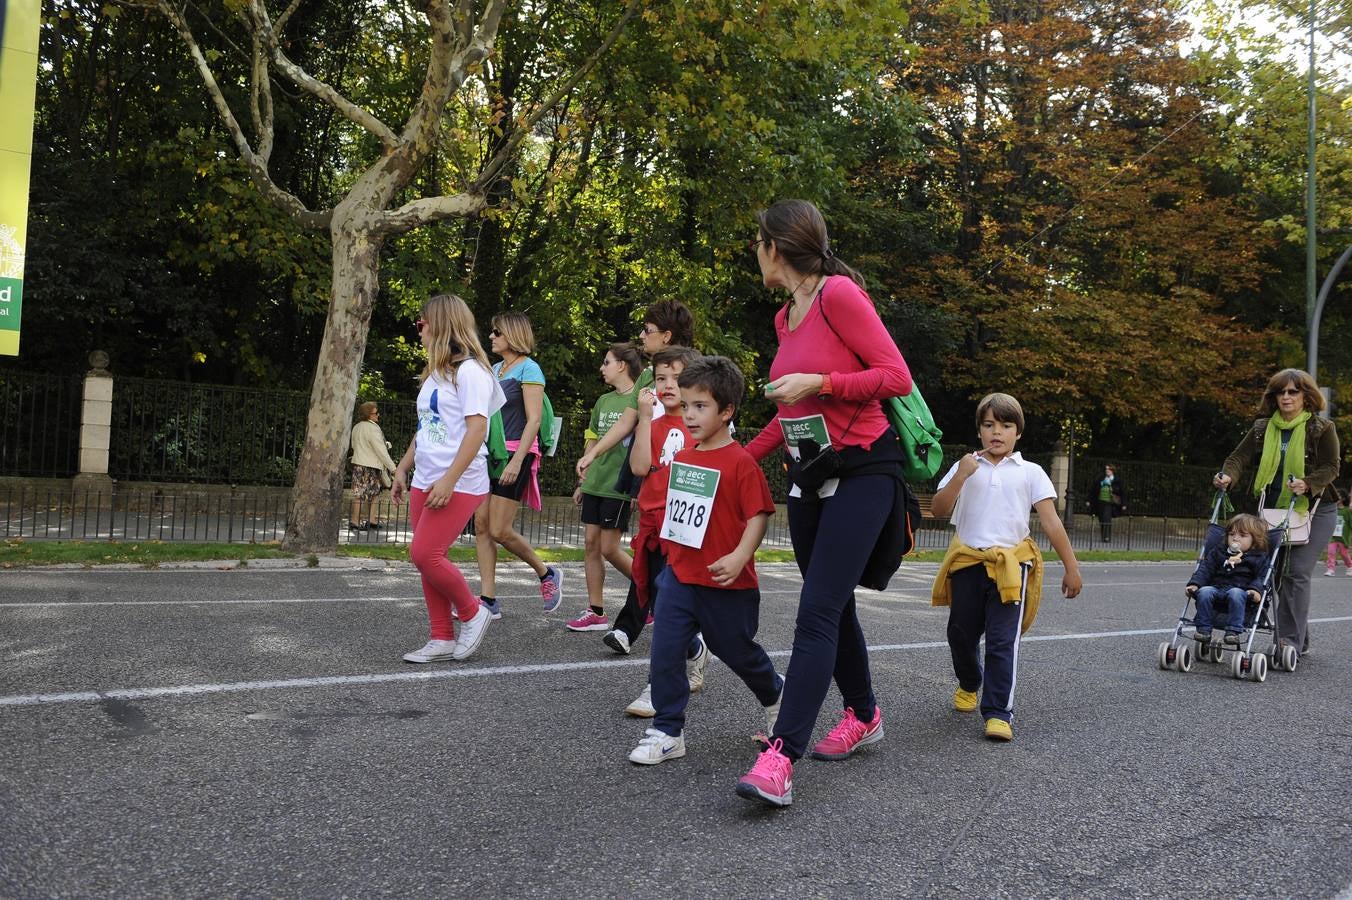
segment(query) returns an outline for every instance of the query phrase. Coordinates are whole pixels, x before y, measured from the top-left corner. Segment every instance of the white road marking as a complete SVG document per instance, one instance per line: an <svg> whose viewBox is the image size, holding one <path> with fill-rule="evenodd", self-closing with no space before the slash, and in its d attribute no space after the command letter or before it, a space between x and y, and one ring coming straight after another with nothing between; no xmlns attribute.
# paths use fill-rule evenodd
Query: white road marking
<svg viewBox="0 0 1352 900"><path fill-rule="evenodd" d="M141 700L177 696L234 693L299 688L330 687L344 685L400 683L460 678L493 677L522 674L527 675L646 666L649 661L645 658L631 658L558 663L431 670L391 673L301 678L276 680L165 686L157 687L0 696L0 707L11 707L96 702L107 700ZM1173 633L1173 627L1146 629L1024 636L1023 643L1096 639ZM869 646L869 653L947 648L947 641L926 641ZM1352 622L1352 616L1311 619L1310 623ZM769 651L771 657L787 657L791 650Z"/></svg>

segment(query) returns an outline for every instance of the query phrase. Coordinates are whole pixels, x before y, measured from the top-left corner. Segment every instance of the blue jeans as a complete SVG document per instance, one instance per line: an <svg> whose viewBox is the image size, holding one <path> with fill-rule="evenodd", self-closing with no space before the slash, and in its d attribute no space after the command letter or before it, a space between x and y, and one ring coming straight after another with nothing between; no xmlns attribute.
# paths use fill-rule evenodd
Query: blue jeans
<svg viewBox="0 0 1352 900"><path fill-rule="evenodd" d="M1244 630L1244 617L1247 600L1247 592L1241 588L1219 588L1207 585L1200 588L1196 595L1197 611L1195 621L1197 629L1201 631L1210 631L1216 618L1216 609L1223 597L1228 606L1224 627L1227 632L1240 632Z"/></svg>

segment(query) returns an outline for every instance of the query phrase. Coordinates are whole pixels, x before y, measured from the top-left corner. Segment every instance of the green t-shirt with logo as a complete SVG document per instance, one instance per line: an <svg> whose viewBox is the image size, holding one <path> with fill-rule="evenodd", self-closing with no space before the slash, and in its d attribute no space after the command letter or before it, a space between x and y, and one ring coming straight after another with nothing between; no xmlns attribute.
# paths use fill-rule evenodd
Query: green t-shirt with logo
<svg viewBox="0 0 1352 900"><path fill-rule="evenodd" d="M615 489L620 470L627 460L627 443L621 442L611 448L595 460L587 470L582 486L582 492L594 496L618 499L628 499L628 495ZM588 440L600 439L616 424L627 409L636 408L638 388L637 384L628 393L612 391L600 397L593 408L586 436Z"/></svg>

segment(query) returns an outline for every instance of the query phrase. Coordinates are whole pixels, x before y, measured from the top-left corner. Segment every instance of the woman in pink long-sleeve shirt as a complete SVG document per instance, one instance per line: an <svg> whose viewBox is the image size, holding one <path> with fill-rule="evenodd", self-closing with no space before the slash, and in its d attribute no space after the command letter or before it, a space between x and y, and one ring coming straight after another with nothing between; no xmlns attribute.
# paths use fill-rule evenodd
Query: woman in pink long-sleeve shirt
<svg viewBox="0 0 1352 900"><path fill-rule="evenodd" d="M853 593L889 516L901 485L901 454L880 400L909 393L912 384L908 367L865 292L861 275L832 254L824 220L815 206L804 200L779 202L759 215L759 230L753 244L766 288L786 290L790 298L774 319L779 346L765 391L778 407L777 414L747 448L759 460L782 448L801 459L791 467L792 486L788 503L791 538L803 580L792 652L778 718L767 748L737 787L738 794L780 806L792 803L792 764L803 756L833 677L846 705L840 723L811 750L816 759L838 760L883 737L882 718L872 688L865 638L859 622ZM820 451L828 455L821 461L835 468L831 450L840 456L839 475L819 485L799 467Z"/></svg>

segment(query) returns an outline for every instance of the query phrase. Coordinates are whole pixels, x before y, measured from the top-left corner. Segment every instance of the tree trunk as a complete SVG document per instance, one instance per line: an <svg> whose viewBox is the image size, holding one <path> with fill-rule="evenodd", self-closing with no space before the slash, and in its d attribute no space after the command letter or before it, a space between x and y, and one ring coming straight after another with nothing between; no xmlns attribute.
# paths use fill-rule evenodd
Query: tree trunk
<svg viewBox="0 0 1352 900"><path fill-rule="evenodd" d="M378 289L379 262L383 239L369 225L361 212L341 203L335 210L331 226L332 252L332 295L310 400L306 436L293 490L284 548L295 553L335 553L342 516L342 492L353 412L374 302Z"/></svg>

